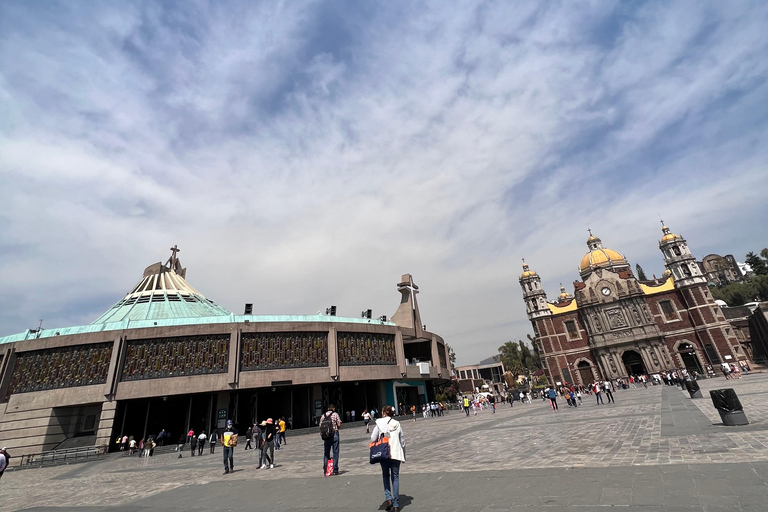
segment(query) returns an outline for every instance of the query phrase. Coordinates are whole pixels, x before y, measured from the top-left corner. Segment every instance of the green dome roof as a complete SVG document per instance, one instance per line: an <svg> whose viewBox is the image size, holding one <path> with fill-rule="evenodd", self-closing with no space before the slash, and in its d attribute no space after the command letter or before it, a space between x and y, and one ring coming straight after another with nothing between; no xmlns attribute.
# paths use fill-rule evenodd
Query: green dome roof
<svg viewBox="0 0 768 512"><path fill-rule="evenodd" d="M174 251L166 266L159 262L147 267L141 280L126 296L98 318L91 324L100 324L125 321L213 317L218 316L230 316L232 313L204 296L185 281L186 269L182 269Z"/></svg>

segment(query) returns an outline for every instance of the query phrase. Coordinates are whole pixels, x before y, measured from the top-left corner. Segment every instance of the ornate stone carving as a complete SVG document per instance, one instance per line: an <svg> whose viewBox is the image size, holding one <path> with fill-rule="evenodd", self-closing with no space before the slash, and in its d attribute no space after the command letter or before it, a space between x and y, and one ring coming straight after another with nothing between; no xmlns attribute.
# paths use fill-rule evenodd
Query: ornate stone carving
<svg viewBox="0 0 768 512"><path fill-rule="evenodd" d="M609 309L605 311L606 316L608 320L609 327L613 329L625 327L627 326L627 322L625 317L623 313L620 308L615 308L613 309Z"/></svg>
<svg viewBox="0 0 768 512"><path fill-rule="evenodd" d="M9 389L10 394L106 383L112 351L113 342L74 346L20 353L17 358L13 372Z"/></svg>

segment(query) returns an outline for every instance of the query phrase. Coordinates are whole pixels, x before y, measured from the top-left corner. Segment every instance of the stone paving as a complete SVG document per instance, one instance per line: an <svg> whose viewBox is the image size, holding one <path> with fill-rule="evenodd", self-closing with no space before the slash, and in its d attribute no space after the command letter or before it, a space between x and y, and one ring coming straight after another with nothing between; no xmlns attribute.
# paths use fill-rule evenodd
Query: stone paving
<svg viewBox="0 0 768 512"><path fill-rule="evenodd" d="M692 400L679 388L662 385L615 392L616 404L598 405L587 395L581 407L569 409L562 398L556 413L544 402L500 406L494 415L488 409L468 418L456 410L441 419L402 420L407 439L408 462L401 469L401 492L404 510L481 510L487 512L506 510L587 510L608 506L622 506L625 510L668 511L766 510L768 501L768 404L760 398L768 395L768 374L753 374L731 382L720 378L700 382L704 399ZM234 474L224 476L221 454L179 458L173 453L161 453L149 459L114 455L93 463L9 472L0 481L3 510L104 510L116 511L173 510L378 510L383 499L378 466L368 465L366 429L358 425L342 429L340 476L328 479L321 476L322 442L316 433L288 437L288 445L276 453L277 465L273 470L256 470L255 452L236 448ZM723 427L708 395L710 388L734 387L752 424L742 427Z"/></svg>

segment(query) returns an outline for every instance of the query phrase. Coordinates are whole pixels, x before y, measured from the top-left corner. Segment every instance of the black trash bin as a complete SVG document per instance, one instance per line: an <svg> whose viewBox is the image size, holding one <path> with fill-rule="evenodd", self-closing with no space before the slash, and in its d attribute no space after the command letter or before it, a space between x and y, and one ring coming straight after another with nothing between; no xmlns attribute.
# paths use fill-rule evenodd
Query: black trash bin
<svg viewBox="0 0 768 512"><path fill-rule="evenodd" d="M720 415L724 425L729 426L747 425L749 422L743 410L743 408L735 392L731 387L725 389L711 390L710 394L713 404L718 411Z"/></svg>
<svg viewBox="0 0 768 512"><path fill-rule="evenodd" d="M697 381L693 380L686 380L685 383L686 388L689 393L690 398L704 398L700 390L700 386L698 385Z"/></svg>

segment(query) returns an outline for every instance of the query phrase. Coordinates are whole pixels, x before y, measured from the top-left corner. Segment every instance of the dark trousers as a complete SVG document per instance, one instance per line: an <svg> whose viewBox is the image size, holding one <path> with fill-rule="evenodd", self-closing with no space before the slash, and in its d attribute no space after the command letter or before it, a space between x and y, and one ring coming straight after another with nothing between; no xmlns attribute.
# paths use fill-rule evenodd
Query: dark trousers
<svg viewBox="0 0 768 512"><path fill-rule="evenodd" d="M332 452L332 457L334 465L333 470L334 475L339 473L339 432L335 432L332 439L324 440L324 457L323 470L324 472L330 457L331 459L331 450Z"/></svg>
<svg viewBox="0 0 768 512"><path fill-rule="evenodd" d="M551 404L553 410L558 410L557 401L557 399L555 398L550 398Z"/></svg>
<svg viewBox="0 0 768 512"><path fill-rule="evenodd" d="M210 454L214 454L216 445L216 442L211 442L210 445Z"/></svg>
<svg viewBox="0 0 768 512"><path fill-rule="evenodd" d="M200 457L203 453L204 448L205 444L204 442L198 444L198 454Z"/></svg>
<svg viewBox="0 0 768 512"><path fill-rule="evenodd" d="M606 390L606 394L609 403L615 403L613 397L612 393L610 390Z"/></svg>
<svg viewBox="0 0 768 512"><path fill-rule="evenodd" d="M232 447L224 446L223 449L223 460L226 473L227 472L233 471L233 451L234 451Z"/></svg>

